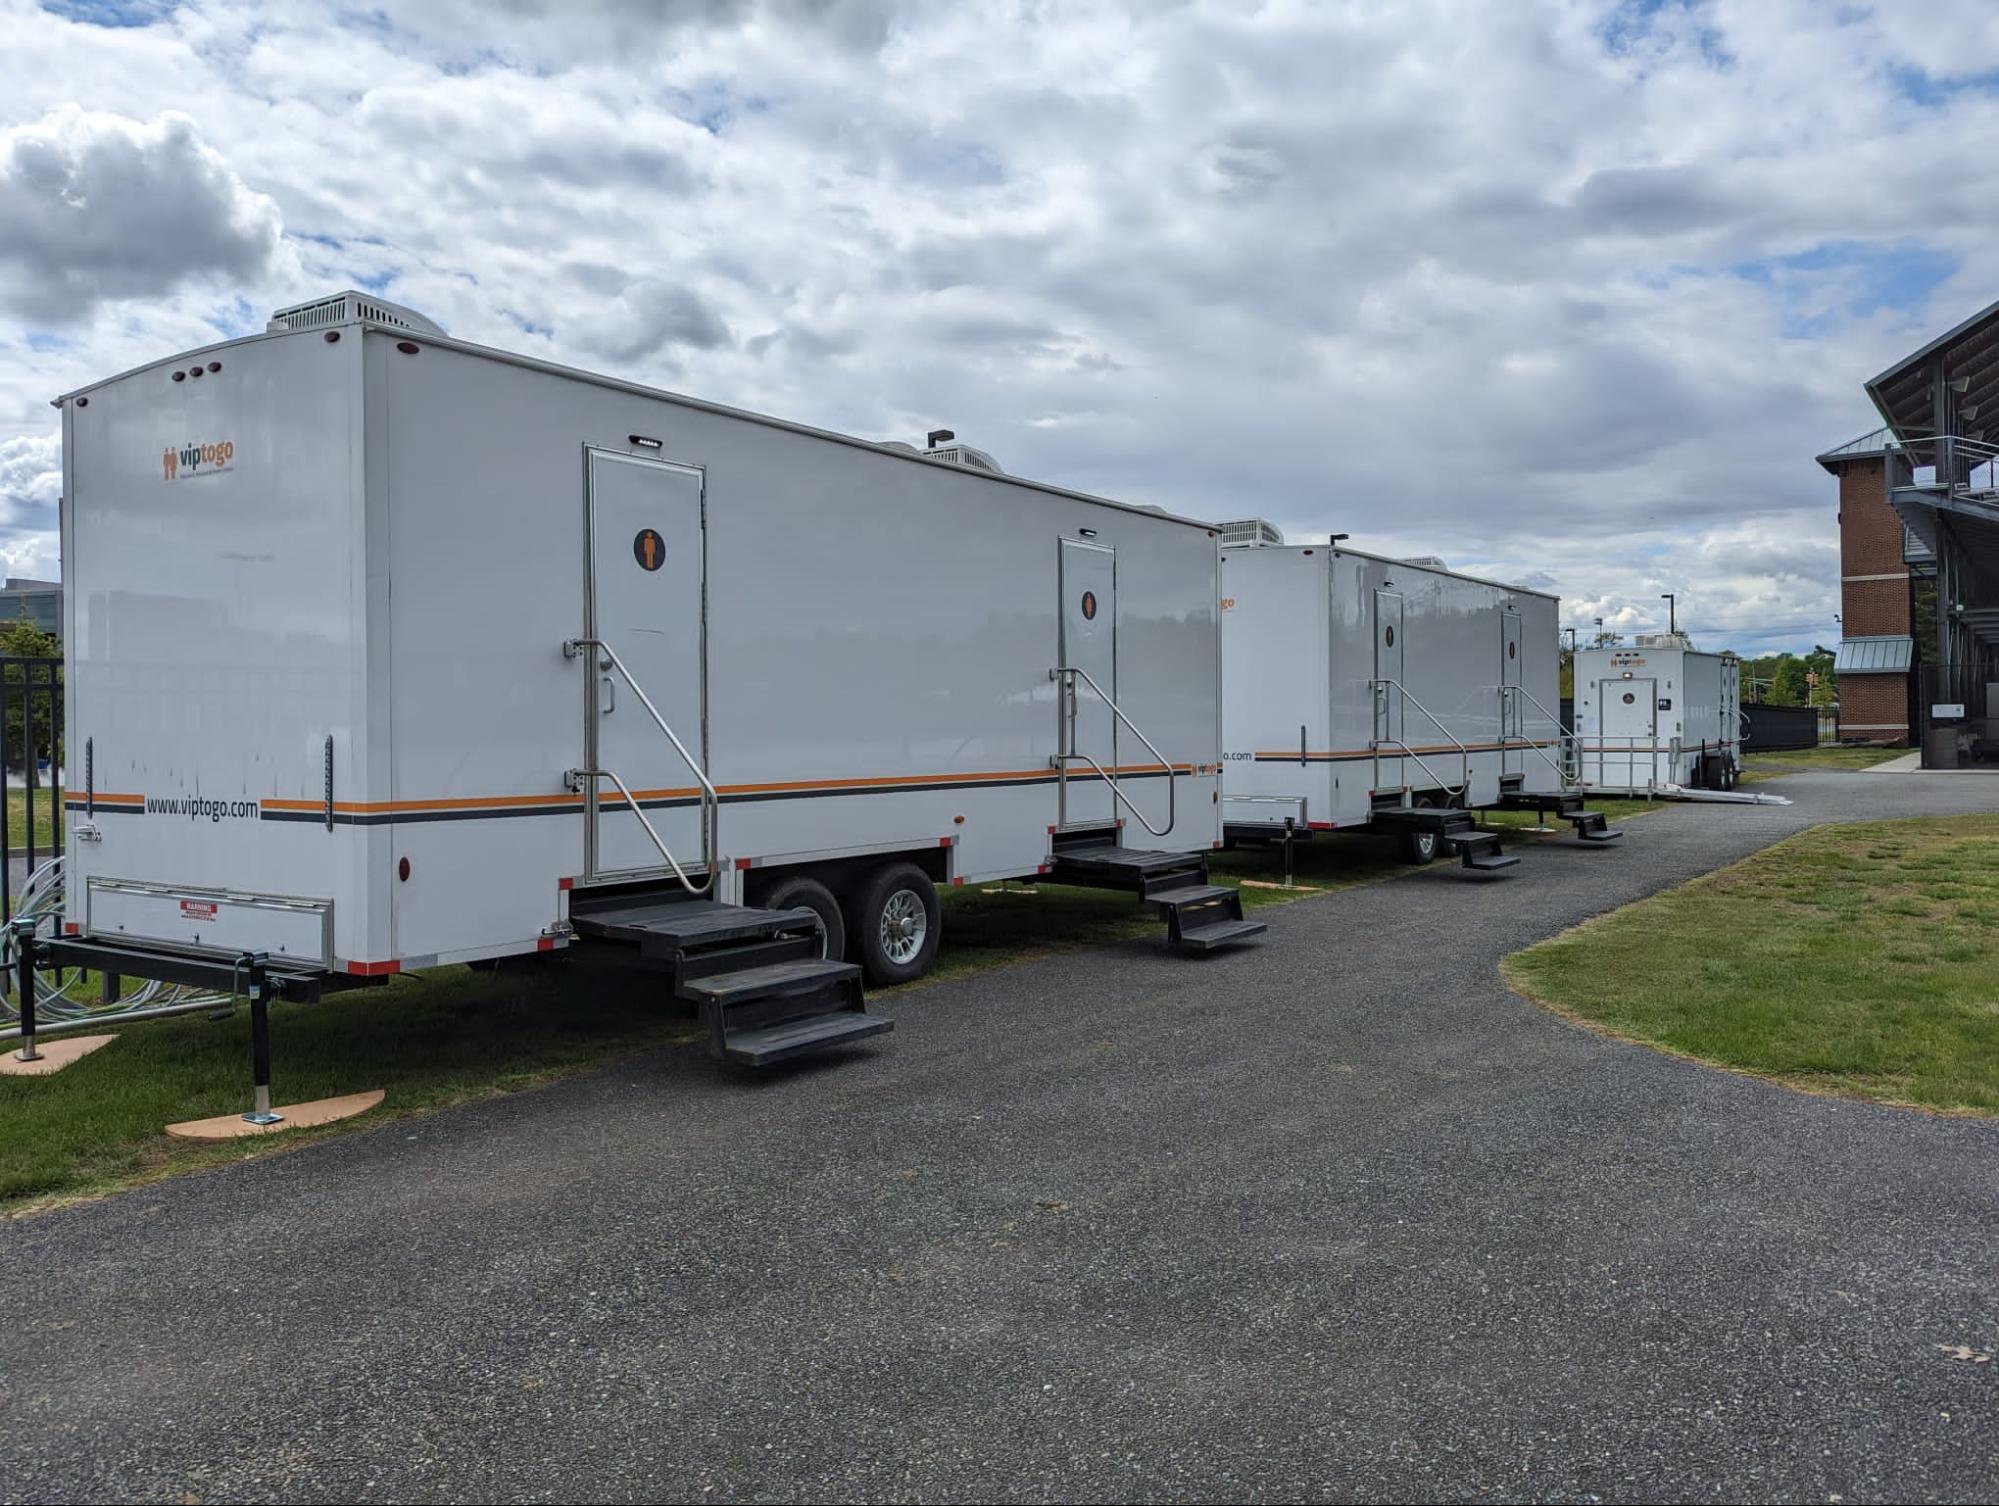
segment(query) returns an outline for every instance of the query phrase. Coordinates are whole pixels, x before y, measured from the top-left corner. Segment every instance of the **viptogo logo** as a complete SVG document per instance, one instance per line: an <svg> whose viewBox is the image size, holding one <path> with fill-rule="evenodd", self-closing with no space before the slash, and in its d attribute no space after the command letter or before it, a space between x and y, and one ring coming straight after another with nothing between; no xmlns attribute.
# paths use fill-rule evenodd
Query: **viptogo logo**
<svg viewBox="0 0 1999 1506"><path fill-rule="evenodd" d="M227 440L205 444L190 443L177 447L169 446L163 452L163 478L168 481L190 477L199 474L219 472L228 469L233 459L233 442Z"/></svg>

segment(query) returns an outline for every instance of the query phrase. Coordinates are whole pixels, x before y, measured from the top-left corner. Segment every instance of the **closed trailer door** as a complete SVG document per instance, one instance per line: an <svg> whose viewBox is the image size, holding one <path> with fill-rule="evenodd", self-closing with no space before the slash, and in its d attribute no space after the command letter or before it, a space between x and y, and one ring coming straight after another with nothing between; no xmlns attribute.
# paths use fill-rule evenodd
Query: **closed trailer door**
<svg viewBox="0 0 1999 1506"><path fill-rule="evenodd" d="M1060 541L1059 564L1061 604L1060 625L1062 666L1087 673L1061 676L1061 779L1060 824L1065 828L1107 824L1116 820L1115 800L1106 776L1117 767L1117 721L1108 702L1116 697L1116 556L1112 548L1067 538Z"/></svg>
<svg viewBox="0 0 1999 1506"><path fill-rule="evenodd" d="M1374 740L1377 744L1395 746L1403 743L1405 722L1404 709L1404 598L1398 593L1377 590L1374 596L1375 630Z"/></svg>
<svg viewBox="0 0 1999 1506"><path fill-rule="evenodd" d="M1521 615L1508 609L1501 614L1500 673L1500 707L1501 771L1503 776L1524 774L1527 752L1521 745L1524 740L1524 696L1521 691Z"/></svg>
<svg viewBox="0 0 1999 1506"><path fill-rule="evenodd" d="M601 881L672 872L659 843L691 874L702 858L702 813L693 761L705 762L705 540L702 472L695 468L595 449L586 451L588 551L586 635L601 645L586 652L585 761L597 774L586 780L586 877ZM668 727L686 751L677 750Z"/></svg>
<svg viewBox="0 0 1999 1506"><path fill-rule="evenodd" d="M1649 786L1653 774L1657 732L1657 699L1655 679L1619 679L1601 681L1598 687L1601 733L1601 766L1605 784L1639 787Z"/></svg>

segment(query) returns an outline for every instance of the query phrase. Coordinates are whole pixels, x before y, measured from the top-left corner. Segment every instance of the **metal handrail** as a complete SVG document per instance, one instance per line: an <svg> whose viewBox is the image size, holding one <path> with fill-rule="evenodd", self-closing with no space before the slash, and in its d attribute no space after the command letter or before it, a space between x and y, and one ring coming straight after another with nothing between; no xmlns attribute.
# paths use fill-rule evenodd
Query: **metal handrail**
<svg viewBox="0 0 1999 1506"><path fill-rule="evenodd" d="M1167 774L1169 807L1166 825L1157 829L1122 791L1116 776L1106 771L1089 755L1075 748L1073 688L1070 684L1071 704L1067 721L1069 728L1069 752L1057 755L1056 763L1067 757L1078 757L1088 763L1108 785L1113 796L1155 837L1163 837L1172 831L1177 821L1177 773L1146 735L1102 689L1086 670L1075 666L1058 666L1050 671L1050 679L1058 682L1063 675L1078 676L1096 693L1118 721L1132 732Z"/></svg>
<svg viewBox="0 0 1999 1506"><path fill-rule="evenodd" d="M681 869L616 774L608 770L578 772L585 774L603 773L615 781L685 887L696 894L713 889L718 841L717 824L719 793L707 775L657 708L612 646L600 638L578 638L565 641L563 648L565 657L578 657L586 647L600 650L622 676L699 784L702 803L701 829L703 864L708 874L707 889L695 890Z"/></svg>
<svg viewBox="0 0 1999 1506"><path fill-rule="evenodd" d="M681 884L691 894L700 895L712 892L715 876L712 864L708 868L706 884L698 886L694 884L647 817L628 786L615 771L608 769L582 770L573 771L580 777L607 778L614 783L632 811L636 815L655 846L661 853Z"/></svg>
<svg viewBox="0 0 1999 1506"><path fill-rule="evenodd" d="M1504 701L1508 694L1521 694L1549 721L1554 725L1562 736L1565 750L1577 741L1577 735L1522 685L1503 685L1497 686L1502 704L1502 714L1500 739L1503 745L1509 741L1509 735L1504 731L1505 721ZM1570 775L1562 762L1548 756L1544 745L1521 734L1512 740L1535 751L1556 770L1558 777L1565 786L1579 782L1578 778Z"/></svg>
<svg viewBox="0 0 1999 1506"><path fill-rule="evenodd" d="M1380 687L1390 686L1400 693L1406 705L1413 705L1452 743L1459 748L1461 759L1461 783L1454 790L1402 738L1371 738L1371 748L1374 753L1375 781L1379 786L1380 750L1385 742L1403 750L1399 756L1411 758L1444 789L1452 796L1462 795L1469 785L1469 750L1435 715L1397 681L1389 677L1370 680L1371 688L1378 694Z"/></svg>

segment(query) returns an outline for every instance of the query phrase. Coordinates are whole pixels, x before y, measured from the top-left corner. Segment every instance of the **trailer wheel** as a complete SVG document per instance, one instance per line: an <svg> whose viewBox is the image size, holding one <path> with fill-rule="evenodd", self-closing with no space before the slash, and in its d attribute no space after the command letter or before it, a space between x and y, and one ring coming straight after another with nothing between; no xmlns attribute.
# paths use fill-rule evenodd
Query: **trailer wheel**
<svg viewBox="0 0 1999 1506"><path fill-rule="evenodd" d="M911 982L926 973L935 955L941 931L940 912L935 887L929 876L911 862L894 862L867 876L857 887L849 904L848 927L855 959L863 965L868 982L879 987Z"/></svg>
<svg viewBox="0 0 1999 1506"><path fill-rule="evenodd" d="M847 958L847 928L841 907L833 892L822 882L801 874L781 877L762 895L759 902L763 907L775 910L794 908L809 908L819 917L824 936L824 956L829 960L839 961Z"/></svg>
<svg viewBox="0 0 1999 1506"><path fill-rule="evenodd" d="M1404 858L1413 865L1422 866L1434 862L1440 850L1440 833L1434 829L1411 829L1403 834Z"/></svg>

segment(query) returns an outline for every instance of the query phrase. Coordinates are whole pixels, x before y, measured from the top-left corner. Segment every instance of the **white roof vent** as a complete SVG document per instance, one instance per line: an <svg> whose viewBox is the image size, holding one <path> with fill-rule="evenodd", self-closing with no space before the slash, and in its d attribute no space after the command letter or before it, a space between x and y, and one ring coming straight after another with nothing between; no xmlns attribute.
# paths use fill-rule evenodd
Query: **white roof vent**
<svg viewBox="0 0 1999 1506"><path fill-rule="evenodd" d="M428 318L401 305L353 289L275 311L267 325L267 332L314 329L363 322L424 334L444 336L445 331Z"/></svg>
<svg viewBox="0 0 1999 1506"><path fill-rule="evenodd" d="M1677 632L1641 634L1636 635L1634 642L1635 647L1643 649L1677 649L1686 650L1692 647L1689 636L1683 632Z"/></svg>
<svg viewBox="0 0 1999 1506"><path fill-rule="evenodd" d="M968 445L953 442L925 450L925 458L988 472L997 475L1005 475L1003 469L993 456L987 452Z"/></svg>
<svg viewBox="0 0 1999 1506"><path fill-rule="evenodd" d="M1449 568L1444 560L1436 556L1426 555L1407 558L1404 562L1413 566L1447 572Z"/></svg>
<svg viewBox="0 0 1999 1506"><path fill-rule="evenodd" d="M1276 526L1263 519L1244 519L1221 523L1220 528L1220 543L1223 548L1262 547L1284 544L1284 536Z"/></svg>

